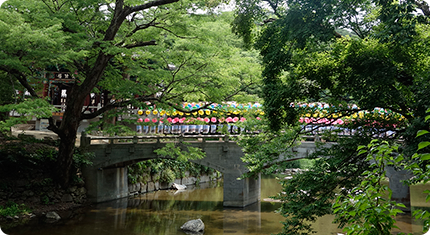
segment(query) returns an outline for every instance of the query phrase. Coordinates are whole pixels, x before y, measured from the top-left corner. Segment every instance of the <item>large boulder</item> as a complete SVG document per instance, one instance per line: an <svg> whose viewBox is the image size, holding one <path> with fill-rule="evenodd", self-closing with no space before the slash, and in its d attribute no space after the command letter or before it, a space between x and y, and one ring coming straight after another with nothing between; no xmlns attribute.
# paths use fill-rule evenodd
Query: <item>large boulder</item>
<svg viewBox="0 0 430 235"><path fill-rule="evenodd" d="M201 219L197 219L195 220L191 220L187 222L181 226L181 229L187 233L198 234L203 234L205 226L202 220Z"/></svg>

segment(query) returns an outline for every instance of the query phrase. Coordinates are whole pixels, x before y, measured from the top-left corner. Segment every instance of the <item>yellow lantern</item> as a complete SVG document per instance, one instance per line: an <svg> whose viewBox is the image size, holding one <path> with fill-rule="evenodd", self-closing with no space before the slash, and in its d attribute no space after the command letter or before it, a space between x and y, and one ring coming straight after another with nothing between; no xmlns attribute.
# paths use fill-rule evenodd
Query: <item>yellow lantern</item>
<svg viewBox="0 0 430 235"><path fill-rule="evenodd" d="M357 117L357 113L353 113L355 114L352 114L352 118L356 119Z"/></svg>
<svg viewBox="0 0 430 235"><path fill-rule="evenodd" d="M191 113L195 116L199 113L197 112L196 112Z"/></svg>
<svg viewBox="0 0 430 235"><path fill-rule="evenodd" d="M210 110L206 110L205 113L206 115L210 115L211 111Z"/></svg>
<svg viewBox="0 0 430 235"><path fill-rule="evenodd" d="M359 118L364 118L364 112L359 112L358 116L359 114Z"/></svg>
<svg viewBox="0 0 430 235"><path fill-rule="evenodd" d="M150 115L151 113L151 111L150 110L146 110L145 113L146 115Z"/></svg>
<svg viewBox="0 0 430 235"><path fill-rule="evenodd" d="M164 111L163 109L160 113L161 116L164 116L166 113L165 109Z"/></svg>
<svg viewBox="0 0 430 235"><path fill-rule="evenodd" d="M158 113L158 110L153 110L152 114L153 113L155 115L159 114Z"/></svg>
<svg viewBox="0 0 430 235"><path fill-rule="evenodd" d="M178 114L178 115L183 116L184 113L179 111Z"/></svg>
<svg viewBox="0 0 430 235"><path fill-rule="evenodd" d="M204 111L203 110L199 110L198 113L199 115L203 115L204 113Z"/></svg>
<svg viewBox="0 0 430 235"><path fill-rule="evenodd" d="M143 115L143 110L138 110L138 115Z"/></svg>

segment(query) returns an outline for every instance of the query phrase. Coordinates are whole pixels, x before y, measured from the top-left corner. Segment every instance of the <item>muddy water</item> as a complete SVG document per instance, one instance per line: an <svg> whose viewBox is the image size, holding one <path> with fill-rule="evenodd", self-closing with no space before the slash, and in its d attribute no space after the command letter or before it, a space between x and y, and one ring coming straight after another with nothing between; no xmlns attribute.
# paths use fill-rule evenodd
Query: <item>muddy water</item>
<svg viewBox="0 0 430 235"><path fill-rule="evenodd" d="M226 208L222 206L223 189L221 183L204 184L198 188L193 188L183 191L161 191L145 194L141 196L129 199L123 199L97 205L58 223L50 224L44 222L34 221L27 225L11 229L4 230L8 235L46 235L120 235L124 234L131 235L184 234L179 228L185 222L192 219L201 218L206 226L204 235L217 234L251 235L279 233L282 229L282 223L283 217L274 212L280 205L266 199L280 191L280 185L273 179L262 179L262 189L261 202L240 209ZM331 223L333 216L325 216L316 221L313 225L318 231L317 235L332 235L342 231L336 225ZM398 217L398 225L404 233L421 234L422 224L414 220L408 215ZM416 186L411 189L412 207L427 207L425 200L425 195L420 192L424 191L424 186Z"/></svg>

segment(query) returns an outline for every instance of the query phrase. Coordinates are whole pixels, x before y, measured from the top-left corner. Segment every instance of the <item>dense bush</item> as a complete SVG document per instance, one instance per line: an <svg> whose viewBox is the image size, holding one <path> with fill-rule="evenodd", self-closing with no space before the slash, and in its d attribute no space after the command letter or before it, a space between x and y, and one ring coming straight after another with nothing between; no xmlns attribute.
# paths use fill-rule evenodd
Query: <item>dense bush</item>
<svg viewBox="0 0 430 235"><path fill-rule="evenodd" d="M151 179L151 175L153 175L153 180L162 182L166 182L170 183L177 179L184 178L187 171L191 176L198 177L203 174L211 174L215 171L211 168L190 162L187 162L170 159L154 159L150 160L144 161L128 166L128 179L129 183L133 184L138 182L147 183Z"/></svg>

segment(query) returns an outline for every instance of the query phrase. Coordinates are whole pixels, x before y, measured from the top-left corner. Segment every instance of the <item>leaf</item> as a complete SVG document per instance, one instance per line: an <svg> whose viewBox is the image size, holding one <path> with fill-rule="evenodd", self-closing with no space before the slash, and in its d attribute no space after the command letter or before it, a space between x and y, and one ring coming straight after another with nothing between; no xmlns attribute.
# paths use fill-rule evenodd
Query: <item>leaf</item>
<svg viewBox="0 0 430 235"><path fill-rule="evenodd" d="M427 134L430 132L426 130L419 130L417 133L416 137L423 136L421 135Z"/></svg>
<svg viewBox="0 0 430 235"><path fill-rule="evenodd" d="M430 142L428 141L423 141L425 142L420 142L418 145L418 149L416 150L420 150L430 145Z"/></svg>
<svg viewBox="0 0 430 235"><path fill-rule="evenodd" d="M423 161L428 160L430 160L430 153L428 153L420 155L420 159Z"/></svg>

